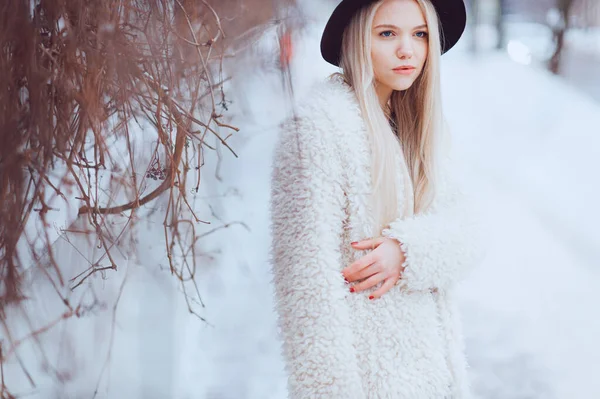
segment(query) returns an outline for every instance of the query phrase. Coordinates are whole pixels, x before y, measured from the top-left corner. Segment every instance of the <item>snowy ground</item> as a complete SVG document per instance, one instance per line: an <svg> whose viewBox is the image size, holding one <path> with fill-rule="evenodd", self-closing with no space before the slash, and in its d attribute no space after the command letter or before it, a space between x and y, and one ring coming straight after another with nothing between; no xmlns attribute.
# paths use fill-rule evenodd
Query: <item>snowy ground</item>
<svg viewBox="0 0 600 399"><path fill-rule="evenodd" d="M481 399L594 399L600 397L600 379L596 378L600 364L600 315L595 306L600 302L600 235L595 231L600 222L600 190L596 173L600 168L600 106L543 71L512 62L501 53L474 58L458 49L444 57L443 72L445 111L454 133L456 149L465 163L464 173L475 188L489 228L490 246L485 263L461 286L461 305L475 391ZM91 318L69 320L41 340L50 348L46 362L55 366L29 369L38 386L30 386L14 361L4 373L10 388L30 398L91 398L100 379L97 398L285 399L285 377L276 334L267 257L268 239L268 176L276 122L286 112L277 77L268 74L250 76L235 87L248 94L235 100L244 110L235 123L245 129L234 144L240 159L225 156L220 169L221 184L214 177L214 169L205 168L205 190L196 202L209 202L223 221L243 220L251 230L239 226L226 229L204 241L204 250L216 260L201 259L199 284L207 308L202 311L210 326L189 315L181 295L166 270L129 261L121 271L99 285L97 295L108 303L105 311ZM297 49L296 90L302 96L307 83L332 71L319 57L315 26ZM146 257L160 263L159 237L148 237ZM113 349L106 371L102 374L109 347L113 313L116 321ZM81 261L70 246L59 243L63 260ZM24 348L20 356L31 361L35 348ZM116 312L112 307L124 280L124 289ZM63 361L65 350L77 363ZM213 159L206 159L206 165L216 165Z"/></svg>
<svg viewBox="0 0 600 399"><path fill-rule="evenodd" d="M600 212L595 205L600 199L600 188L595 174L600 166L600 107L545 72L514 64L500 55L477 60L459 56L446 62L445 78L446 110L473 184L477 187L489 218L488 225L492 239L487 260L463 287L463 307L469 354L476 388L482 398L600 398L600 383L596 378L600 357L598 312L594 304L600 300L596 287L600 277L600 238L594 230L600 220ZM453 76L469 76L467 83L464 79L449 79Z"/></svg>

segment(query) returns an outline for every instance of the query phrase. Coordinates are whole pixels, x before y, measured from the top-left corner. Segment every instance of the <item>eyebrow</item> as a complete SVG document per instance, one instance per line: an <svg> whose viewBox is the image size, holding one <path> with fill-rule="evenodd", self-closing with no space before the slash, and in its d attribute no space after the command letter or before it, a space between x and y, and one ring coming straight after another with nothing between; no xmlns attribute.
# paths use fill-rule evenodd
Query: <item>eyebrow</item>
<svg viewBox="0 0 600 399"><path fill-rule="evenodd" d="M377 26L376 25L375 29L380 28L390 28L399 30L400 29L396 26L391 24L382 24ZM423 24L412 28L415 29L427 28L427 24Z"/></svg>

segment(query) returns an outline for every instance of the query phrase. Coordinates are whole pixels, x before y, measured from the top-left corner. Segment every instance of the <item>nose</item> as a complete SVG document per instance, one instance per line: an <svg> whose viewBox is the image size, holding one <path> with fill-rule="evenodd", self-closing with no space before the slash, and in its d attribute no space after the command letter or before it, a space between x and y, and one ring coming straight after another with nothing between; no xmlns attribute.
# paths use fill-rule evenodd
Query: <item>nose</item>
<svg viewBox="0 0 600 399"><path fill-rule="evenodd" d="M398 47L396 51L398 58L403 59L408 59L412 58L413 54L413 48L411 40L411 38L409 37L404 36L399 42Z"/></svg>

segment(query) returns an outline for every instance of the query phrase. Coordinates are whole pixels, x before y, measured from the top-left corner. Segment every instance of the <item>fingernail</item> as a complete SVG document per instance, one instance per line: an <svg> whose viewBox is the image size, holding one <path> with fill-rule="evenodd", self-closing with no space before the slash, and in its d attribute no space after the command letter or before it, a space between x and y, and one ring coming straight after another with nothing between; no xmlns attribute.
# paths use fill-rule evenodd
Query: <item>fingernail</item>
<svg viewBox="0 0 600 399"><path fill-rule="evenodd" d="M355 245L359 243L357 242L351 242L351 245Z"/></svg>
<svg viewBox="0 0 600 399"><path fill-rule="evenodd" d="M369 299L372 300L374 299L374 296L370 295L372 296L369 296Z"/></svg>
<svg viewBox="0 0 600 399"><path fill-rule="evenodd" d="M352 292L356 292L355 291L354 287L350 287L349 291L350 289L350 292L354 293Z"/></svg>
<svg viewBox="0 0 600 399"><path fill-rule="evenodd" d="M344 280L347 282L349 282L347 278L344 277Z"/></svg>

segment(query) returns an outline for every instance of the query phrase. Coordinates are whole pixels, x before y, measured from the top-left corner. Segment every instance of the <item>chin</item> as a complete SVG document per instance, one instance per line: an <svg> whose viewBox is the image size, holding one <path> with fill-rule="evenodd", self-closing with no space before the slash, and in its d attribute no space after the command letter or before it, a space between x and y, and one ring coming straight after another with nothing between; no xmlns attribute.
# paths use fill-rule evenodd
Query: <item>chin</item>
<svg viewBox="0 0 600 399"><path fill-rule="evenodd" d="M397 82L393 83L395 84L390 85L391 88L396 91L403 91L408 89L413 85L414 81L415 80L409 80L411 81Z"/></svg>
<svg viewBox="0 0 600 399"><path fill-rule="evenodd" d="M403 91L409 89L412 85L413 82L411 82L407 84L398 85L392 86L393 90L398 91Z"/></svg>
<svg viewBox="0 0 600 399"><path fill-rule="evenodd" d="M409 89L413 84L416 79L415 79L411 77L395 77L395 79L391 79L388 83L387 81L389 87L396 91L403 91Z"/></svg>

